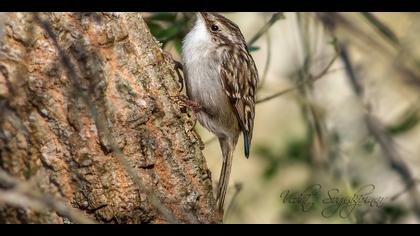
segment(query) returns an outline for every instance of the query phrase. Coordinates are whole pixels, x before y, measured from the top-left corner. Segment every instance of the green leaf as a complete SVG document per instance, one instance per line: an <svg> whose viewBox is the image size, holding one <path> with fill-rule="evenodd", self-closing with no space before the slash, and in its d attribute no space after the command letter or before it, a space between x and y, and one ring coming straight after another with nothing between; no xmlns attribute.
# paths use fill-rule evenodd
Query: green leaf
<svg viewBox="0 0 420 236"><path fill-rule="evenodd" d="M371 138L369 138L365 143L364 142L362 146L363 150L364 150L368 153L372 153L374 151L376 144L376 142Z"/></svg>
<svg viewBox="0 0 420 236"><path fill-rule="evenodd" d="M182 52L182 40L180 39L176 39L175 42L175 47L178 53L181 54Z"/></svg>
<svg viewBox="0 0 420 236"><path fill-rule="evenodd" d="M252 52L257 51L261 48L258 46L252 46L250 47L249 48L249 52Z"/></svg>
<svg viewBox="0 0 420 236"><path fill-rule="evenodd" d="M400 206L396 205L388 205L383 207L383 212L385 216L391 220L391 222L395 222L395 220L396 220L407 214L404 210L404 208Z"/></svg>
<svg viewBox="0 0 420 236"><path fill-rule="evenodd" d="M154 21L172 22L174 22L176 18L176 13L162 12L158 12L147 18L147 20Z"/></svg>
<svg viewBox="0 0 420 236"><path fill-rule="evenodd" d="M146 21L146 25L147 24L149 29L152 34L152 35L156 37L156 36L159 32L163 30L162 26L156 23L152 22L150 22Z"/></svg>
<svg viewBox="0 0 420 236"><path fill-rule="evenodd" d="M278 12L274 14L273 14L271 19L269 20L273 21L282 20L286 18L283 12Z"/></svg>
<svg viewBox="0 0 420 236"><path fill-rule="evenodd" d="M387 127L387 130L390 134L395 135L401 134L406 132L410 130L416 126L419 123L420 119L417 112L411 112L407 114L401 119L401 121L396 124Z"/></svg>
<svg viewBox="0 0 420 236"><path fill-rule="evenodd" d="M177 25L173 25L165 29L158 32L155 36L156 37L157 37L159 41L168 41L175 37L179 32L180 31L180 27Z"/></svg>
<svg viewBox="0 0 420 236"><path fill-rule="evenodd" d="M279 169L280 168L276 165L270 165L264 170L263 175L264 180L269 180L273 178L278 173Z"/></svg>
<svg viewBox="0 0 420 236"><path fill-rule="evenodd" d="M308 161L310 158L310 143L306 140L293 140L295 141L290 141L287 147L286 152L286 156L289 161L293 161L304 162Z"/></svg>
<svg viewBox="0 0 420 236"><path fill-rule="evenodd" d="M334 47L334 49L337 49L338 47L338 39L335 37L331 39L332 40L327 43L328 44Z"/></svg>
<svg viewBox="0 0 420 236"><path fill-rule="evenodd" d="M260 157L265 163L265 167L263 171L263 175L262 176L264 180L269 180L273 178L277 173L279 169L281 163L281 159L279 157L277 153L276 153L267 146L265 145L257 146L256 147L256 152L259 158Z"/></svg>

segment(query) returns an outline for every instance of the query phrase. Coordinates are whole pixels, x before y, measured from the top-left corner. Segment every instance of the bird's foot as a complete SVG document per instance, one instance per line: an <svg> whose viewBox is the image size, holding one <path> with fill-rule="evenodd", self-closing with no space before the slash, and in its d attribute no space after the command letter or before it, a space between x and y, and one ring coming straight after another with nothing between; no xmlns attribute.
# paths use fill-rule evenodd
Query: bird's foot
<svg viewBox="0 0 420 236"><path fill-rule="evenodd" d="M197 120L195 116L194 115L203 110L203 107L198 103L187 98L187 96L183 95L179 95L175 96L171 96L171 98L176 99L178 103L183 109L181 109L181 112L186 113L187 113L192 122L191 128L188 129L188 133L192 131L195 127L197 123ZM193 114L188 113L186 109L184 108L188 108L192 110L193 112Z"/></svg>
<svg viewBox="0 0 420 236"><path fill-rule="evenodd" d="M181 102L181 104L182 106L190 108L194 113L198 113L202 111L203 111L203 107L197 102L189 99L187 96L183 95L179 95L175 96L171 96Z"/></svg>
<svg viewBox="0 0 420 236"><path fill-rule="evenodd" d="M182 63L172 58L174 57L168 52L164 51L163 54L163 56L169 60L169 61L174 63L174 69L176 73L178 78L178 82L180 83L180 87L179 92L181 92L183 90L184 86L184 79L180 72L181 70L184 74L183 67Z"/></svg>

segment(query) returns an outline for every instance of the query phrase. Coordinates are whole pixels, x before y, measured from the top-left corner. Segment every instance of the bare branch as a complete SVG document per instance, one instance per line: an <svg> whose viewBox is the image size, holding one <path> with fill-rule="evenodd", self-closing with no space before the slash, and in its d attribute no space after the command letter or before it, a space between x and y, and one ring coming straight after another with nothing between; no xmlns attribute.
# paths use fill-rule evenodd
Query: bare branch
<svg viewBox="0 0 420 236"><path fill-rule="evenodd" d="M354 37L362 42L362 45L367 45L370 49L374 49L379 53L387 57L392 59L396 70L402 74L405 81L413 85L420 86L419 74L420 62L413 54L411 49L404 48L404 44L399 43L398 38L394 37L395 33L392 32L389 27L388 27L377 19L369 15L367 16L369 21L379 32L382 37L385 37L386 41L392 46L392 48L373 37L359 26L355 24L339 13L319 13L318 16L329 31L332 32L339 27L351 33Z"/></svg>
<svg viewBox="0 0 420 236"><path fill-rule="evenodd" d="M386 25L383 23L375 16L372 13L368 12L361 12L360 14L374 26L383 37L387 39L390 43L397 47L400 46L400 43L398 38L394 32Z"/></svg>
<svg viewBox="0 0 420 236"><path fill-rule="evenodd" d="M400 176L406 187L407 191L410 191L412 201L414 206L414 210L418 218L420 218L420 208L419 195L417 191L413 186L415 186L416 180L413 174L408 166L400 156L397 150L393 139L387 134L386 130L379 120L369 112L369 106L367 103L365 106L366 113L365 114L365 122L369 132L376 141L380 146L382 150L383 156L391 169L395 171ZM353 69L350 59L345 46L341 46L341 57L344 63L346 69L347 75L351 83L356 95L362 100L364 95L363 88L359 82L356 74Z"/></svg>
<svg viewBox="0 0 420 236"><path fill-rule="evenodd" d="M327 65L319 74L315 75L311 75L310 73L306 79L304 79L295 86L284 90L264 98L257 100L257 104L261 103L266 102L273 99L278 97L295 90L309 83L312 83L324 77L327 73L338 57L339 55L337 52Z"/></svg>
<svg viewBox="0 0 420 236"><path fill-rule="evenodd" d="M278 20L285 19L284 13L282 12L276 12L278 13L274 13L268 22L252 37L247 44L250 46L251 46L263 35L275 24Z"/></svg>
<svg viewBox="0 0 420 236"><path fill-rule="evenodd" d="M390 197L390 201L394 201L396 200L404 194L410 191L411 191L412 188L418 186L416 185L420 184L420 180L416 179L415 178L414 184L410 186L405 186L405 188L401 191Z"/></svg>
<svg viewBox="0 0 420 236"><path fill-rule="evenodd" d="M225 218L227 218L231 212L236 202L237 198L239 194L242 190L243 186L241 183L235 183L234 188L235 186L235 192L227 209L225 214Z"/></svg>
<svg viewBox="0 0 420 236"><path fill-rule="evenodd" d="M271 38L268 30L266 33L267 55L266 60L264 67L263 74L262 74L260 82L258 86L257 91L261 89L264 85L266 81L266 79L270 65L271 61L271 55L272 57L271 50Z"/></svg>

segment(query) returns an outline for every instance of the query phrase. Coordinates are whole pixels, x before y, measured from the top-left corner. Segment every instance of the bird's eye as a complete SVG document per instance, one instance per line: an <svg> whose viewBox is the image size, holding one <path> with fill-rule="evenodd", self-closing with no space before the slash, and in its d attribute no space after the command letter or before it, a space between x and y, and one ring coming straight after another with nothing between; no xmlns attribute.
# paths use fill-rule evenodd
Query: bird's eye
<svg viewBox="0 0 420 236"><path fill-rule="evenodd" d="M212 31L215 32L219 30L219 27L216 25L212 25L211 28Z"/></svg>

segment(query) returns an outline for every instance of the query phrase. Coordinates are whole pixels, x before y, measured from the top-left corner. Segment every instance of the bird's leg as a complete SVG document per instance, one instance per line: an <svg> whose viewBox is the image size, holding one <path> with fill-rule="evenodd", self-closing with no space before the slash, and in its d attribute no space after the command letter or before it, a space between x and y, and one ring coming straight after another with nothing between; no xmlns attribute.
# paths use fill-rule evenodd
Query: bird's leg
<svg viewBox="0 0 420 236"><path fill-rule="evenodd" d="M179 92L181 92L183 90L184 86L184 79L180 72L181 70L183 74L184 73L183 68L183 66L181 62L175 60L169 52L164 51L163 53L164 57L168 58L169 60L175 64L175 65L174 69L177 74L178 78L178 82L179 82L181 86Z"/></svg>
<svg viewBox="0 0 420 236"><path fill-rule="evenodd" d="M197 113L203 110L203 107L198 103L192 100L186 99L185 99L181 101L185 103L183 104L187 104L185 105L190 108L194 113Z"/></svg>

